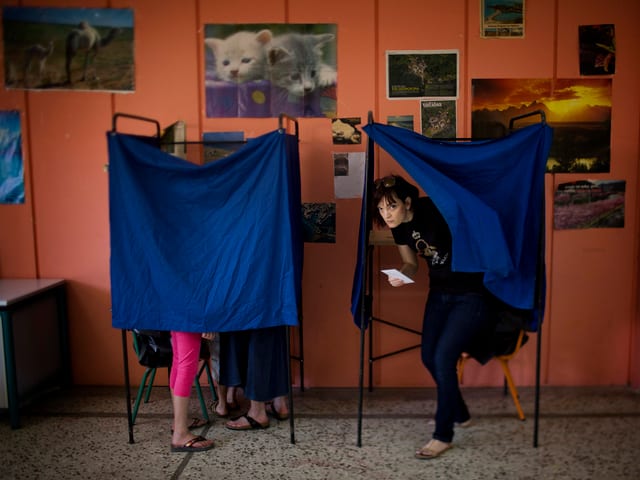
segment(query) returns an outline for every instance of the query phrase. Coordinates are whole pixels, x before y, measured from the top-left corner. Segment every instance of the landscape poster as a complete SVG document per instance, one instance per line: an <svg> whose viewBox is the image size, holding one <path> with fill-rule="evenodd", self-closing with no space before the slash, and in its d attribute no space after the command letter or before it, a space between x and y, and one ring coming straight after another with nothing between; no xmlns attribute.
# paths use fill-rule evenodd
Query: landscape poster
<svg viewBox="0 0 640 480"><path fill-rule="evenodd" d="M29 7L3 7L2 12L3 18L5 87L9 89L64 90L93 90L115 92L130 92L134 90L134 22L132 9L51 8Z"/></svg>
<svg viewBox="0 0 640 480"><path fill-rule="evenodd" d="M476 139L499 138L509 133L511 119L534 112L541 112L547 122L553 129L553 140L545 171L552 173L606 173L610 171L611 105L611 78L581 78L574 79L472 79L472 137ZM513 127L518 128L541 121L541 115L532 115L514 123Z"/></svg>
<svg viewBox="0 0 640 480"><path fill-rule="evenodd" d="M0 157L0 204L22 204L25 200L24 169L24 165L22 155L22 142L19 111L0 111L0 151L2 154Z"/></svg>

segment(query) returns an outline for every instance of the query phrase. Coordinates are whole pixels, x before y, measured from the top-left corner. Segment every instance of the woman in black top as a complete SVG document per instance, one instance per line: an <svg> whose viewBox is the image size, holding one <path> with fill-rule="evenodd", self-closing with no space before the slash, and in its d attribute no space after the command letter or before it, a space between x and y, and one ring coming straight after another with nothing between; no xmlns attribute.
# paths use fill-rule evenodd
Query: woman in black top
<svg viewBox="0 0 640 480"><path fill-rule="evenodd" d="M429 291L424 314L421 350L422 360L437 385L437 406L433 439L416 452L416 457L422 459L433 459L452 447L454 424L469 426L472 420L459 388L456 368L460 355L473 349L474 340L482 337L488 327L486 311L486 300L482 272L458 272L452 270L452 240L448 225L430 198L419 196L418 188L396 174L376 180L373 198L373 218L376 224L390 227L402 261L400 272L412 279L418 271L418 257L422 257L429 265ZM396 288L405 285L402 279L389 276L389 283Z"/></svg>

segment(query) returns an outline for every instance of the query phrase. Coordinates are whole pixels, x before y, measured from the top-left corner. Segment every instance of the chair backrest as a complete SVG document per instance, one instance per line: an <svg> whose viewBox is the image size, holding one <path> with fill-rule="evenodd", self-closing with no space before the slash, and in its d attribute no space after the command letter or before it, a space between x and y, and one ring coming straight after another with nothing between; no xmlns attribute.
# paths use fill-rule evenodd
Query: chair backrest
<svg viewBox="0 0 640 480"><path fill-rule="evenodd" d="M171 367L173 356L170 332L166 331L148 330L136 330L132 330L134 351L135 351L140 364L149 368L154 368Z"/></svg>

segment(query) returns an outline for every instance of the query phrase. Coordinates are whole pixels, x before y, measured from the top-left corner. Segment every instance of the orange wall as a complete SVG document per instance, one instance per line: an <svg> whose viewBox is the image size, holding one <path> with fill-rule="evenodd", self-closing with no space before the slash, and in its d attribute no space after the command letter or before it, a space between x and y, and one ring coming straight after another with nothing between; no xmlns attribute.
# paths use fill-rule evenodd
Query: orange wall
<svg viewBox="0 0 640 480"><path fill-rule="evenodd" d="M135 93L0 91L0 110L21 110L27 198L25 205L0 205L0 277L52 277L69 279L69 317L74 381L78 384L119 384L123 382L120 332L110 327L109 244L106 131L110 130L113 113L123 112L157 119L164 127L179 118L187 123L189 140L199 140L203 131L244 130L248 138L275 129L276 119L206 119L203 100L203 25L210 23L334 23L338 25L339 116L367 118L368 110L382 123L389 115L412 114L419 119L418 101L385 100L385 50L460 50L459 136L470 136L470 84L472 78L579 78L577 29L580 24L614 23L616 28L617 70L613 78L612 146L611 173L599 177L627 180L625 228L570 231L547 230L548 304L542 339L542 383L550 385L640 385L638 286L638 167L640 128L640 55L640 3L632 0L527 0L525 39L480 39L479 34L479 0L276 0L228 1L184 0L42 1L3 2L2 5L135 8ZM360 332L353 326L349 311L360 200L334 200L331 151L363 151L365 146L333 147L329 119L300 119L303 201L337 203L337 243L306 245L304 272L305 383L308 387L358 385ZM420 280L415 286L393 291L381 282L377 285L375 315L420 329L426 282ZM383 386L432 386L415 350L375 363L374 383ZM513 362L512 369L518 385L535 383L535 337ZM376 354L416 343L416 336L380 327L373 338ZM472 362L465 371L465 385L502 385L501 373L494 364L481 368ZM398 258L394 247L376 249L376 265L392 265ZM396 163L382 152L377 152L377 173L400 172ZM551 206L554 186L575 177L560 174L547 177L547 204ZM137 123L124 123L118 130L149 134Z"/></svg>

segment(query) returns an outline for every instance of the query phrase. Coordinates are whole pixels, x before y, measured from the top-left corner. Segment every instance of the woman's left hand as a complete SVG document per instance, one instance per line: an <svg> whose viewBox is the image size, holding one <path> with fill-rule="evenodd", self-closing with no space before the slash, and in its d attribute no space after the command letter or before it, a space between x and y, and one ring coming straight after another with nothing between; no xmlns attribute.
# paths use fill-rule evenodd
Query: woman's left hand
<svg viewBox="0 0 640 480"><path fill-rule="evenodd" d="M397 277L390 276L388 279L388 282L394 287L400 287L405 285L406 283L401 279Z"/></svg>

